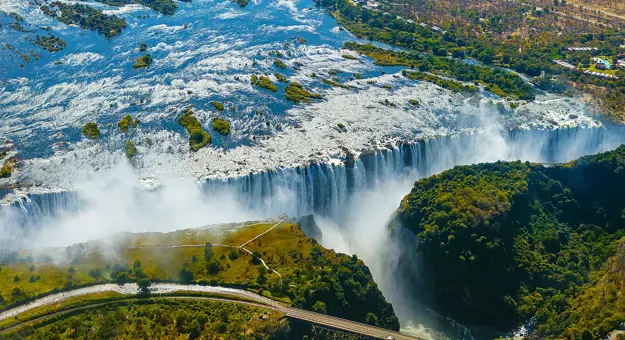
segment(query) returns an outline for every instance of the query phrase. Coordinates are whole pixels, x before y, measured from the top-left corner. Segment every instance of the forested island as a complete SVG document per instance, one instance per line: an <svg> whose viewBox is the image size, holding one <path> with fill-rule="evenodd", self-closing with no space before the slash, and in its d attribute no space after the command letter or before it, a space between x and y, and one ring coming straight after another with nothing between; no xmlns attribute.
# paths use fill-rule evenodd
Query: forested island
<svg viewBox="0 0 625 340"><path fill-rule="evenodd" d="M624 303L625 205L622 194L625 189L625 145L613 151L581 158L566 164L546 165L517 162L501 162L458 167L416 182L412 190L403 200L390 226L396 236L406 230L415 237L406 250L407 257L416 256L419 260L419 273L405 272L406 276L412 276L414 287L428 306L463 323L509 331L531 319L530 338L556 338L599 339L616 329L625 321L625 314L620 306Z"/></svg>
<svg viewBox="0 0 625 340"><path fill-rule="evenodd" d="M126 21L114 15L106 15L100 10L93 7L79 4L75 4L71 5L57 1L53 1L48 5L42 5L40 8L43 13L68 25L75 24L83 28L87 28L91 30L96 30L107 37L113 37L119 34L127 25Z"/></svg>

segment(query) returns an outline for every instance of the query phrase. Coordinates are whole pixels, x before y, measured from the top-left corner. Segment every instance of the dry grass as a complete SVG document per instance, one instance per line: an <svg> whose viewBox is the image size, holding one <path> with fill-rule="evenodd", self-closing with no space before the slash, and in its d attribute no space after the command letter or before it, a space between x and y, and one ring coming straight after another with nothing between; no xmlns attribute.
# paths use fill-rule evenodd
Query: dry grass
<svg viewBox="0 0 625 340"><path fill-rule="evenodd" d="M74 257L71 261L61 265L40 262L8 264L2 266L0 273L0 294L4 300L0 307L15 303L24 298L31 298L67 286L70 281L74 285L93 283L97 280L89 275L89 270L98 269L104 273L100 281L115 280L111 275L111 268L116 264L128 265L131 270L136 259L141 262L141 271L153 280L168 281L178 281L181 269L185 266L193 273L195 281L217 282L221 284L238 284L245 285L256 284L262 265L254 265L250 263L251 255L241 249L221 246L213 246L213 260L217 260L221 269L217 274L209 274L207 270L207 262L204 258L204 246L206 242L229 245L237 247L274 226L275 222L233 225L204 229L190 229L167 233L124 234L120 239L121 244L130 246L118 246L114 249L108 248L85 248L83 256ZM311 245L305 242L306 237L296 225L284 223L245 247L251 250L260 252L270 267L276 266L277 271L289 273L301 262L290 257L288 252L309 253ZM278 276L270 272L266 277L271 281L279 280ZM22 296L12 296L12 291L19 287ZM171 247L176 244L183 245L199 245L195 247ZM34 282L28 282L31 275L41 277ZM239 256L229 256L232 251ZM34 266L34 271L30 271L30 265ZM70 274L70 267L74 272Z"/></svg>

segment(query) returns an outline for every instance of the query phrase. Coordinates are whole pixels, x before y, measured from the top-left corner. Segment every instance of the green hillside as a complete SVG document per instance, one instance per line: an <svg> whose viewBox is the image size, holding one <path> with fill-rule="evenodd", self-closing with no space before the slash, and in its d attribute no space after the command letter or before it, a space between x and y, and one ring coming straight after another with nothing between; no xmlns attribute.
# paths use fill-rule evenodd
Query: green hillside
<svg viewBox="0 0 625 340"><path fill-rule="evenodd" d="M67 248L47 250L48 256L33 259L29 251L4 254L2 263L11 262L0 267L0 308L5 309L25 303L45 294L106 282L126 283L147 279L152 282L176 282L194 284L228 286L248 290L296 307L324 313L395 330L400 328L392 307L383 297L365 264L355 256L348 256L323 248L313 239L306 236L299 226L287 220L283 222L273 221L226 225L216 227L184 230L168 233L118 234L113 241L96 241L75 245ZM265 268L261 261L265 262L269 269Z"/></svg>
<svg viewBox="0 0 625 340"><path fill-rule="evenodd" d="M625 188L625 145L617 150L583 158L567 164L548 166L517 162L503 162L456 167L439 175L417 181L412 190L403 200L391 226L395 228L406 228L416 236L411 251L419 257L423 282L414 282L431 307L464 323L509 330L532 318L537 324L533 334L539 338L582 338L583 334L595 338L606 335L625 320L623 305L614 302L623 286L622 271L613 269L620 256L615 257L619 241L625 234L625 200L621 199ZM593 294L593 290L606 291L607 286L611 294ZM592 305L582 299L593 299Z"/></svg>

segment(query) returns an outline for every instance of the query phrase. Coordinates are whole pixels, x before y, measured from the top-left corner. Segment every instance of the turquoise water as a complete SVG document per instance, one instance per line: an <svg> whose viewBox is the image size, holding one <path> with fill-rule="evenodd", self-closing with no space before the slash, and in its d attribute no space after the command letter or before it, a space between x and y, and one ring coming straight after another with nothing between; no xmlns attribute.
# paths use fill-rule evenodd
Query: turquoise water
<svg viewBox="0 0 625 340"><path fill-rule="evenodd" d="M321 78L337 78L348 81L356 71L365 77L379 75L383 69L373 65L371 60L351 61L343 59L339 50L343 43L355 39L347 32L338 28L335 20L309 1L257 1L243 8L229 1L195 0L191 3L178 3L180 7L174 16L163 16L145 8L128 6L121 9L93 3L88 4L125 18L129 26L120 35L108 39L94 32L61 24L46 17L29 1L19 0L25 22L31 28L51 26L51 32L68 42L68 46L60 52L49 53L27 42L28 36L47 32L37 28L35 33L18 32L4 25L1 30L0 41L9 42L19 49L38 51L42 59L33 60L22 68L17 66L20 62L3 55L0 59L0 68L5 70L0 98L0 134L14 141L22 158L48 157L56 150L68 148L81 139L80 130L87 121L98 121L104 139L119 132L116 122L128 113L142 120L141 130L168 130L186 134L176 121L181 109L191 104L200 112L196 115L208 130L210 118L218 115L227 117L233 125L233 134L226 138L212 132L214 147L230 148L240 145L255 144L254 137L273 134L286 124L292 124L293 120L284 113L294 105L283 98L284 84L276 82L280 89L277 93L249 86L250 74L279 72L302 83L314 92L321 92L330 87L321 83ZM146 43L155 62L149 69L133 70L133 62L144 53L138 50L139 43ZM276 56L272 51L280 51L289 67L283 71L272 64ZM229 109L222 113L217 113L209 103L214 100L226 102ZM326 73L333 68L348 71L332 75ZM386 68L386 72L397 72L400 68ZM304 44L298 42L299 37L307 40ZM310 77L315 72L319 77Z"/></svg>

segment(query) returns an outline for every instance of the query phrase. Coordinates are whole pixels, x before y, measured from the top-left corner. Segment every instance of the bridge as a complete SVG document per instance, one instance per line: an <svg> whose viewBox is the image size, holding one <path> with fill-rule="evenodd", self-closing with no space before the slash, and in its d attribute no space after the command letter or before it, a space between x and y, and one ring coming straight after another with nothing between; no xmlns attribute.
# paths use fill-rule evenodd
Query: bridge
<svg viewBox="0 0 625 340"><path fill-rule="evenodd" d="M275 310L285 314L285 317L306 322L328 328L365 337L381 339L412 340L417 338L385 329L349 320L301 309L293 308L251 292L239 289L215 286L206 286L159 283L153 284L150 290L153 298L212 300L227 303L243 304ZM58 303L73 297L105 292L114 292L126 295L137 296L138 288L136 284L126 284L121 286L114 284L101 284L46 296L24 305L13 308L0 313L0 321L10 318L39 307ZM119 300L110 301L63 310L38 317L4 329L0 329L0 335L30 323L34 323L72 312L119 302ZM177 292L186 292L209 293L214 297L170 296L159 296L163 294L171 294Z"/></svg>

